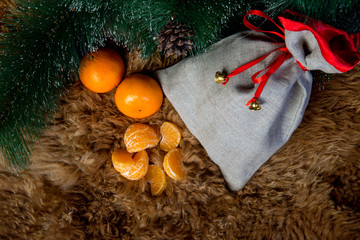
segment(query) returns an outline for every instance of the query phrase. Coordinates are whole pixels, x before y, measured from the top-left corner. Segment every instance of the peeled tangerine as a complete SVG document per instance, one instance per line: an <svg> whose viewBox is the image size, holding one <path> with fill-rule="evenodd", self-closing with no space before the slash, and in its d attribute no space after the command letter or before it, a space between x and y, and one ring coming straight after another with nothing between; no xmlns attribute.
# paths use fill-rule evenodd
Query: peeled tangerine
<svg viewBox="0 0 360 240"><path fill-rule="evenodd" d="M166 175L164 171L160 166L154 165L150 165L149 168L148 172L145 177L146 181L147 181L151 184L150 185L151 192L153 196L160 196L166 187L167 183Z"/></svg>
<svg viewBox="0 0 360 240"><path fill-rule="evenodd" d="M161 125L160 129L160 133L162 137L161 140L160 144L160 148L165 151L168 151L172 149L177 147L179 145L181 138L181 133L178 127L174 124L170 122L165 122Z"/></svg>
<svg viewBox="0 0 360 240"><path fill-rule="evenodd" d="M165 155L163 163L163 167L167 175L175 180L180 180L184 178L185 176L185 171L184 167L182 163L183 154L182 150L178 148L175 148L171 150Z"/></svg>
<svg viewBox="0 0 360 240"><path fill-rule="evenodd" d="M153 128L145 124L137 123L133 123L135 124L130 125L125 132L124 140L126 147L127 151L131 153L141 151L145 149L154 147L158 144L159 140L159 138L157 134Z"/></svg>
<svg viewBox="0 0 360 240"><path fill-rule="evenodd" d="M149 165L149 158L147 152L144 150L134 154L127 152L126 149L121 149L114 152L113 151L112 158L112 162L115 169L116 170L124 177L130 180L138 180L144 177L148 171Z"/></svg>

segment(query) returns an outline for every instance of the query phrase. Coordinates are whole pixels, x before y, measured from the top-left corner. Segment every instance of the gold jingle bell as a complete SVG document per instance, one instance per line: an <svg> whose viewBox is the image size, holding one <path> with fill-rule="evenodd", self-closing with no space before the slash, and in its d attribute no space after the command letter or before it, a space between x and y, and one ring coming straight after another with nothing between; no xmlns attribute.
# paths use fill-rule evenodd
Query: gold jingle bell
<svg viewBox="0 0 360 240"><path fill-rule="evenodd" d="M220 83L225 82L226 78L226 74L223 73L218 71L219 72L216 72L215 78L215 82L218 83Z"/></svg>
<svg viewBox="0 0 360 240"><path fill-rule="evenodd" d="M256 99L252 102L251 103L249 107L250 110L255 111L261 110L261 107L258 100Z"/></svg>

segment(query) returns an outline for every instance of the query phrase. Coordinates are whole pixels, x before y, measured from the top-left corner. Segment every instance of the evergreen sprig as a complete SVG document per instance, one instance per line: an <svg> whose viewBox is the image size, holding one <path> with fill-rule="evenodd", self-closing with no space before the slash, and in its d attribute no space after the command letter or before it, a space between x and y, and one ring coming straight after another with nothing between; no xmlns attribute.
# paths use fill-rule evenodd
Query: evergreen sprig
<svg viewBox="0 0 360 240"><path fill-rule="evenodd" d="M330 25L346 31L350 33L353 32L360 32L360 4L359 0L261 0L254 3L254 7L257 6L261 6L271 17L275 17L283 13L287 9L289 9L310 17L318 19Z"/></svg>
<svg viewBox="0 0 360 240"><path fill-rule="evenodd" d="M226 35L226 31L230 28L231 21L235 19L238 16L242 16L245 14L247 5L245 1L236 1L232 0L226 1L213 1L191 0L185 0L183 1L174 1L175 8L173 10L173 14L174 22L178 22L180 24L185 24L186 27L192 31L193 35L192 39L195 43L193 50L195 54L204 51L207 47Z"/></svg>
<svg viewBox="0 0 360 240"><path fill-rule="evenodd" d="M185 24L194 32L195 51L201 51L220 38L221 30L226 26L228 21L243 5L234 0L205 1L159 0L135 0L129 1L97 0L15 0L16 10L5 19L1 20L6 27L11 29L10 33L2 33L0 39L0 147L15 168L22 168L26 166L31 150L31 143L38 139L47 122L51 119L58 106L58 101L61 95L65 93L66 87L77 79L77 71L81 57L90 51L94 51L100 47L106 45L107 40L111 40L131 50L137 50L142 52L144 58L150 57L157 49L156 36L165 25L172 19Z"/></svg>
<svg viewBox="0 0 360 240"><path fill-rule="evenodd" d="M5 25L12 31L1 34L0 47L1 51L0 58L0 127L0 143L2 149L15 168L23 167L27 162L31 147L27 144L37 140L46 123L52 116L56 109L59 96L63 93L65 88L71 81L70 75L78 64L79 58L72 34L72 27L68 23L74 20L68 13L68 9L58 4L58 0L50 0L46 1L18 1L16 10L7 18L3 20Z"/></svg>

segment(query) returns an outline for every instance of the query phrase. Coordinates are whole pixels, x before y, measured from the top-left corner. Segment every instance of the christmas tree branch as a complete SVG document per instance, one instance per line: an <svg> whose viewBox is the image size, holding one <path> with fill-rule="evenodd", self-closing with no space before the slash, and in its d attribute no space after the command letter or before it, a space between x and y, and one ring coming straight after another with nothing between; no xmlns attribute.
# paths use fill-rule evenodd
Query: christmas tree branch
<svg viewBox="0 0 360 240"><path fill-rule="evenodd" d="M358 0L260 0L257 5L262 7L270 16L275 17L283 13L287 9L289 9L300 13L306 16L312 17L320 20L337 28L342 29L348 32L360 32L360 5Z"/></svg>
<svg viewBox="0 0 360 240"><path fill-rule="evenodd" d="M231 18L235 15L243 15L246 9L245 8L246 4L244 2L231 0L229 1L211 1L189 0L179 2L175 16L175 21L186 24L185 25L193 31L193 41L196 43L193 48L196 53L200 52L207 48L208 46L222 38L222 31L227 28Z"/></svg>
<svg viewBox="0 0 360 240"><path fill-rule="evenodd" d="M36 1L18 1L16 9L9 18L3 20L6 26L15 30L1 35L0 47L2 50L0 56L0 87L1 91L0 98L0 144L2 149L15 168L21 167L26 164L31 148L27 143L37 140L42 130L55 111L59 97L64 91L66 86L71 82L70 75L78 65L79 59L73 39L72 26L67 23L72 20L66 8L57 5L57 0L52 0L40 3Z"/></svg>

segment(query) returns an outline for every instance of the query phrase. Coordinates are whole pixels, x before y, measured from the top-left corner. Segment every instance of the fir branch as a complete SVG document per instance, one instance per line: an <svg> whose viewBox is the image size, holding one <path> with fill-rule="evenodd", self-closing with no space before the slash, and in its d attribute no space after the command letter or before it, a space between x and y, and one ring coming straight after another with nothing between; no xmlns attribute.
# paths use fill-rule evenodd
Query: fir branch
<svg viewBox="0 0 360 240"><path fill-rule="evenodd" d="M255 7L259 7L266 12L272 17L275 17L281 14L287 9L293 10L302 14L322 21L333 26L344 30L348 32L360 32L360 5L358 0L259 0L252 5Z"/></svg>
<svg viewBox="0 0 360 240"><path fill-rule="evenodd" d="M95 51L99 46L104 44L107 39L111 39L117 43L119 43L130 50L141 50L144 57L148 57L154 53L157 47L154 39L156 35L169 19L171 12L171 2L160 0L145 0L123 1L101 1L95 0L91 1L79 0L65 0L64 3L70 10L75 13L77 17L76 26L77 31L76 35L80 43L81 52L83 55L87 51Z"/></svg>
<svg viewBox="0 0 360 240"><path fill-rule="evenodd" d="M185 24L192 32L194 34L193 39L195 44L193 49L195 54L203 51L209 46L223 37L222 32L229 27L230 20L234 18L234 16L240 16L245 13L244 2L232 0L226 1L223 0L215 1L189 0L177 1L177 7L174 9L175 21Z"/></svg>
<svg viewBox="0 0 360 240"><path fill-rule="evenodd" d="M156 50L157 46L156 37L160 31L169 21L173 19L180 24L185 24L186 27L194 33L193 39L195 43L193 50L195 54L202 51L207 47L221 38L224 29L228 28L229 21L244 12L245 1L225 0L214 1L186 0L145 0L123 1L102 1L94 0L90 1L82 0L64 0L64 4L72 11L76 12L79 19L78 22L84 26L80 33L89 31L89 26L98 26L103 25L105 33L104 37L113 40L132 50L141 50L144 58L151 56ZM101 39L97 35L102 31L98 30L84 34L85 36L96 36L95 39ZM80 42L86 40L79 35ZM93 46L99 45L99 42ZM91 46L90 50L94 50Z"/></svg>
<svg viewBox="0 0 360 240"><path fill-rule="evenodd" d="M107 22L111 23L110 29L115 26L126 26L127 28L120 32L113 31L115 34L107 36L117 40L125 41L125 46L130 49L141 50L144 58L151 56L156 51L157 45L155 38L165 24L169 21L173 7L173 1L155 0L136 0L132 1L112 1L113 6L116 11L112 13L112 18Z"/></svg>
<svg viewBox="0 0 360 240"><path fill-rule="evenodd" d="M60 95L64 93L66 85L71 82L70 75L79 64L79 59L73 39L72 24L67 24L73 20L68 14L67 8L59 6L56 0L47 1L18 1L16 10L12 13L11 18L7 18L3 21L6 26L17 30L10 33L2 34L0 44L1 51L0 56L0 91L0 145L5 154L15 168L23 168L26 164L30 153L31 146L27 145L32 141L36 141L40 135L46 123L53 114L57 106Z"/></svg>

